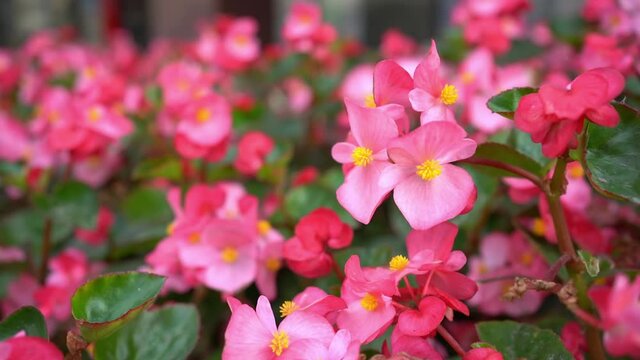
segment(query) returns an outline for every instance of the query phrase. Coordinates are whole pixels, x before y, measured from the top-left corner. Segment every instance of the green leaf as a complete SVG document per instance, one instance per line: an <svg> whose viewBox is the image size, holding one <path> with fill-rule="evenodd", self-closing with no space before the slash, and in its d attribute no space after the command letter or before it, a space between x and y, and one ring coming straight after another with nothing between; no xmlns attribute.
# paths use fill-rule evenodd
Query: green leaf
<svg viewBox="0 0 640 360"><path fill-rule="evenodd" d="M162 90L159 86L152 85L145 88L145 97L149 103L153 105L155 107L159 107L162 105L163 99L163 95Z"/></svg>
<svg viewBox="0 0 640 360"><path fill-rule="evenodd" d="M153 158L145 159L137 165L133 171L133 178L137 180L141 180L161 178L169 180L179 181L182 177L182 171L179 159L172 157L166 157L164 158Z"/></svg>
<svg viewBox="0 0 640 360"><path fill-rule="evenodd" d="M163 360L186 359L195 346L197 341L199 328L199 318L195 305L177 304L152 311L147 311L115 333L96 342L94 355L96 360L117 360L121 359L138 360L156 359Z"/></svg>
<svg viewBox="0 0 640 360"><path fill-rule="evenodd" d="M627 106L619 104L615 106L621 118L620 124L613 128L602 127L593 123L588 123L585 136L584 159L584 166L587 177L596 190L606 196L618 199L631 201L639 205L640 201L640 166L637 165L640 158L640 116L637 111Z"/></svg>
<svg viewBox="0 0 640 360"><path fill-rule="evenodd" d="M128 272L103 275L86 283L79 288L71 299L72 315L79 325L82 336L90 342L109 335L126 323L134 318L151 305L164 284L164 277L152 274L140 272Z"/></svg>
<svg viewBox="0 0 640 360"><path fill-rule="evenodd" d="M591 277L597 277L600 271L600 261L598 257L595 257L586 251L582 250L578 250L577 252L580 259L583 263L587 272Z"/></svg>
<svg viewBox="0 0 640 360"><path fill-rule="evenodd" d="M341 220L354 226L358 223L339 205L336 198L335 191L318 185L312 184L310 185L295 187L286 194L284 202L287 211L296 221L319 207L326 207L335 211L340 216Z"/></svg>
<svg viewBox="0 0 640 360"><path fill-rule="evenodd" d="M492 166L486 166L478 163L483 161L504 163L513 167L524 170L540 177L544 176L544 169L539 163L529 157L506 145L497 143L488 142L479 145L474 156L470 159L469 163L475 166L480 166L485 172L489 172L497 176L505 176L518 177L519 175L506 170L496 168Z"/></svg>
<svg viewBox="0 0 640 360"><path fill-rule="evenodd" d="M506 360L526 359L529 360L570 360L574 357L567 351L558 335L550 330L541 329L533 325L511 321L490 321L478 323L476 327L480 340L494 345L497 350L501 352Z"/></svg>
<svg viewBox="0 0 640 360"><path fill-rule="evenodd" d="M537 89L529 87L521 87L519 88L513 88L502 92L490 98L487 104L488 108L494 112L499 114L509 119L513 119L513 115L517 108L521 98L526 95L536 92Z"/></svg>
<svg viewBox="0 0 640 360"><path fill-rule="evenodd" d="M166 199L166 193L160 190L148 187L142 187L136 189L127 195L122 204L121 209L125 217L130 221L157 221L161 223L167 222L171 219L172 213Z"/></svg>
<svg viewBox="0 0 640 360"><path fill-rule="evenodd" d="M24 330L28 336L37 337L48 339L47 329L45 319L38 309L31 306L27 306L19 309L14 312L6 318L0 323L0 341L4 340L11 337Z"/></svg>

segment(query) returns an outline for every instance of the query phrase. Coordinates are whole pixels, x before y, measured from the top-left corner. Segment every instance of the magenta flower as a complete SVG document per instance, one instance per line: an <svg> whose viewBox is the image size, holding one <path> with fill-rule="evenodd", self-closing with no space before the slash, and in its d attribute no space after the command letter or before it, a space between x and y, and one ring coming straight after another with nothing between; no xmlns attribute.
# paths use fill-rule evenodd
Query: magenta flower
<svg viewBox="0 0 640 360"><path fill-rule="evenodd" d="M335 334L331 325L321 316L306 312L296 312L286 317L277 327L271 306L266 297L260 296L255 310L247 305L235 305L232 309L232 316L225 333L225 345L222 355L222 360L249 359L256 360L287 359L300 359L300 354L304 354L308 350L320 347L328 348L332 343Z"/></svg>
<svg viewBox="0 0 640 360"><path fill-rule="evenodd" d="M466 132L457 124L444 121L436 121L425 124L403 137L390 142L387 150L389 157L394 164L386 167L380 177L380 187L394 187L394 201L413 229L426 229L453 218L463 212L475 192L475 186L471 177L466 170L449 163L470 157L475 153L476 142L466 137Z"/></svg>
<svg viewBox="0 0 640 360"><path fill-rule="evenodd" d="M392 189L394 185L387 185L381 186L379 179L384 170L391 165L388 161L386 148L390 141L398 136L398 129L395 122L381 108L370 108L362 107L349 100L345 99L353 141L337 143L332 149L332 155L335 160L345 165L353 165L352 169L346 174L345 181L337 190L337 197L340 204L357 220L365 224L369 223L376 209Z"/></svg>
<svg viewBox="0 0 640 360"><path fill-rule="evenodd" d="M421 112L420 120L422 125L432 121L448 121L455 122L454 112L448 107L456 103L459 95L455 86L446 83L440 74L440 58L436 46L435 41L432 41L431 49L415 70L414 77L415 88L409 94L409 99L414 110Z"/></svg>

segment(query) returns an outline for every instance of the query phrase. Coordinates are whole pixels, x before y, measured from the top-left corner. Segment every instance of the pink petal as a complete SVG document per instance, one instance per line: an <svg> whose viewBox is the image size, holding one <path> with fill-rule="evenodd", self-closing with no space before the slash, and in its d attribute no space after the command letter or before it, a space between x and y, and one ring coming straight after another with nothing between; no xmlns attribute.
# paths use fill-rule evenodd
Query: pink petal
<svg viewBox="0 0 640 360"><path fill-rule="evenodd" d="M414 75L414 79L415 87L423 89L435 96L439 96L440 92L443 87L443 82L439 74L440 60L435 41L432 40L431 47L427 55L420 63L415 70Z"/></svg>
<svg viewBox="0 0 640 360"><path fill-rule="evenodd" d="M350 303L348 308L339 313L337 319L337 324L340 329L346 329L350 332L353 339L359 341L364 344L371 342L384 332L393 321L396 313L395 309L391 303L390 298L382 297L382 302L375 311L368 311L362 307L359 300Z"/></svg>
<svg viewBox="0 0 640 360"><path fill-rule="evenodd" d="M392 165L386 167L383 171L380 177L379 182L379 186L384 187L395 187L397 184L411 176L415 175L415 166ZM400 153L401 151L396 152Z"/></svg>
<svg viewBox="0 0 640 360"><path fill-rule="evenodd" d="M587 110L585 114L588 119L593 122L602 126L609 127L615 127L619 123L620 119L619 115L615 108L609 104L606 104L599 107L592 109Z"/></svg>
<svg viewBox="0 0 640 360"><path fill-rule="evenodd" d="M333 159L339 163L344 164L349 164L354 162L352 155L354 150L355 150L356 146L350 143L346 142L340 142L335 144L332 148L331 152Z"/></svg>
<svg viewBox="0 0 640 360"><path fill-rule="evenodd" d="M392 103L408 106L407 96L409 92L413 87L413 80L408 72L395 62L391 60L384 60L376 64L374 71L374 98L377 105L379 106Z"/></svg>
<svg viewBox="0 0 640 360"><path fill-rule="evenodd" d="M455 116L452 110L447 106L442 103L438 102L436 105L421 113L420 117L420 121L421 125L425 125L427 123L435 121L445 121L449 122L456 123Z"/></svg>
<svg viewBox="0 0 640 360"><path fill-rule="evenodd" d="M328 351L326 345L319 341L312 339L303 339L290 344L288 348L281 354L283 355L277 357L278 360L290 360L313 359L327 359Z"/></svg>
<svg viewBox="0 0 640 360"><path fill-rule="evenodd" d="M425 298L420 302L419 311L413 310L404 311L398 318L398 326L400 331L405 334L411 336L426 336L433 332L440 324L443 320L447 308L444 302L438 298L433 296L430 296Z"/></svg>
<svg viewBox="0 0 640 360"><path fill-rule="evenodd" d="M240 305L233 312L225 333L225 344L222 355L222 359L227 360L241 359L245 358L252 359L272 359L273 353L269 347L272 337L272 333L263 326L254 310L247 305Z"/></svg>
<svg viewBox="0 0 640 360"><path fill-rule="evenodd" d="M351 341L351 335L348 330L342 329L337 332L332 340L328 350L328 360L342 360L347 352Z"/></svg>
<svg viewBox="0 0 640 360"><path fill-rule="evenodd" d="M277 329L274 314L269 301L265 296L260 296L257 303L256 308L256 313L258 318L264 327L271 333L275 333Z"/></svg>
<svg viewBox="0 0 640 360"><path fill-rule="evenodd" d="M389 117L385 111L378 108L370 108L361 106L349 99L345 99L345 103L349 119L352 134L358 145L371 149L375 153L385 148L390 141L398 136L398 128L394 121Z"/></svg>
<svg viewBox="0 0 640 360"><path fill-rule="evenodd" d="M439 98L435 97L426 91L419 88L414 89L408 94L411 105L414 110L420 112L424 112L437 105Z"/></svg>
<svg viewBox="0 0 640 360"><path fill-rule="evenodd" d="M290 342L294 342L306 339L312 339L318 341L327 347L328 347L335 334L333 328L325 318L316 314L300 311L296 311L285 318L278 327L278 330L286 332L289 337Z"/></svg>
<svg viewBox="0 0 640 360"><path fill-rule="evenodd" d="M388 193L392 190L392 186L380 186L379 180L384 169L392 165L387 162L375 161L364 167L355 166L346 176L345 181L337 190L337 197L338 201L355 219L364 224L368 224L377 208L385 198Z"/></svg>
<svg viewBox="0 0 640 360"><path fill-rule="evenodd" d="M451 219L459 214L466 206L468 200L474 189L474 184L469 174L463 169L449 164L445 164L440 175L433 180L425 181L416 175L409 177L398 184L394 190L394 201L413 229L423 230L428 229L440 223Z"/></svg>
<svg viewBox="0 0 640 360"><path fill-rule="evenodd" d="M429 250L433 252L434 258L443 261L447 259L451 252L458 230L457 226L448 222L444 222L427 230L412 230L407 237L406 242L409 258L425 250Z"/></svg>

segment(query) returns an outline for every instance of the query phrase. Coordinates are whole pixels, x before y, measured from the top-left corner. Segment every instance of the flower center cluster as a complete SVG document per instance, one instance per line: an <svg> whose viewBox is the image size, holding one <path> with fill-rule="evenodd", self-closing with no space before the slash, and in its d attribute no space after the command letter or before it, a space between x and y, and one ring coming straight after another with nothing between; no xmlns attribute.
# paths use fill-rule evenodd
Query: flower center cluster
<svg viewBox="0 0 640 360"><path fill-rule="evenodd" d="M228 264L234 263L237 259L239 255L239 254L236 248L229 246L223 249L221 253L221 259L226 263L230 263Z"/></svg>
<svg viewBox="0 0 640 360"><path fill-rule="evenodd" d="M456 87L452 85L448 84L446 84L443 88L440 95L440 98L445 105L450 105L455 104L458 98L458 93Z"/></svg>
<svg viewBox="0 0 640 360"><path fill-rule="evenodd" d="M260 236L266 236L266 235L271 229L272 228L270 223L268 221L264 220L260 220L257 224L257 229Z"/></svg>
<svg viewBox="0 0 640 360"><path fill-rule="evenodd" d="M396 255L390 260L389 265L389 269L394 271L398 271L402 270L407 266L409 262L408 258L402 255Z"/></svg>
<svg viewBox="0 0 640 360"><path fill-rule="evenodd" d="M442 171L442 167L437 160L426 160L421 164L416 167L416 174L426 181L429 181L434 179L441 175Z"/></svg>
<svg viewBox="0 0 640 360"><path fill-rule="evenodd" d="M96 106L89 108L87 115L88 119L92 122L96 122L100 120L101 116L101 112L99 108Z"/></svg>
<svg viewBox="0 0 640 360"><path fill-rule="evenodd" d="M204 123L210 120L211 116L211 112L209 109L205 108L200 108L197 112L196 114L196 118L197 122L202 123Z"/></svg>
<svg viewBox="0 0 640 360"><path fill-rule="evenodd" d="M378 308L379 304L379 301L377 297L369 293L367 293L360 301L361 305L365 310L370 311L374 311Z"/></svg>
<svg viewBox="0 0 640 360"><path fill-rule="evenodd" d="M355 165L358 166L364 167L370 164L373 160L373 152L371 149L364 147L356 147L352 153L352 158Z"/></svg>
<svg viewBox="0 0 640 360"><path fill-rule="evenodd" d="M373 94L369 94L365 96L364 102L366 107L371 108L376 108L377 106L377 105L375 101L374 96Z"/></svg>
<svg viewBox="0 0 640 360"><path fill-rule="evenodd" d="M201 238L201 237L200 233L196 232L190 234L187 240L188 240L188 242L192 244L196 244L200 242Z"/></svg>
<svg viewBox="0 0 640 360"><path fill-rule="evenodd" d="M540 236L544 236L544 235L546 231L546 226L544 220L541 218L535 218L532 225L532 231L535 235Z"/></svg>
<svg viewBox="0 0 640 360"><path fill-rule="evenodd" d="M276 258L270 258L266 261L265 265L268 270L274 272L278 271L281 268L282 264L281 260Z"/></svg>
<svg viewBox="0 0 640 360"><path fill-rule="evenodd" d="M283 352L283 351L289 347L289 338L285 331L276 331L273 335L273 337L271 342L270 347L272 351L276 356L280 356Z"/></svg>
<svg viewBox="0 0 640 360"><path fill-rule="evenodd" d="M291 314L295 311L299 309L299 307L295 302L291 301L286 301L281 304L279 308L280 312L280 316L283 318Z"/></svg>

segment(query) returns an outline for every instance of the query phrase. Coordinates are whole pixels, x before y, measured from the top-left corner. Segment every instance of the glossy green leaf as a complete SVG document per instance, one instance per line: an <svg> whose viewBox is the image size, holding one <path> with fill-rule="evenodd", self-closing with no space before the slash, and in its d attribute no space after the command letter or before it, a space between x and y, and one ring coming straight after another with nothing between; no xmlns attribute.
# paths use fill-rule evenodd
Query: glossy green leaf
<svg viewBox="0 0 640 360"><path fill-rule="evenodd" d="M513 88L502 92L492 97L487 103L488 108L494 112L513 120L513 115L517 108L521 98L526 95L536 92L537 89L529 87L523 87L519 88Z"/></svg>
<svg viewBox="0 0 640 360"><path fill-rule="evenodd" d="M505 176L518 177L518 175L506 170L495 168L495 166L487 166L493 163L497 162L506 164L510 166L524 170L540 177L544 175L544 169L539 163L527 156L508 146L503 144L487 142L479 145L476 152L469 162L470 164L481 167L486 172L490 172L497 176Z"/></svg>
<svg viewBox="0 0 640 360"><path fill-rule="evenodd" d="M585 138L584 157L584 166L587 177L596 190L608 197L630 201L640 205L640 165L638 167L640 156L640 115L636 110L624 105L615 105L621 119L619 126L612 128L603 127L592 123L588 123Z"/></svg>
<svg viewBox="0 0 640 360"><path fill-rule="evenodd" d="M194 348L198 338L199 324L198 313L194 305L177 304L152 311L145 312L125 326L119 331L96 342L94 354L96 360L117 360L121 359L136 360L166 360L185 359Z"/></svg>
<svg viewBox="0 0 640 360"><path fill-rule="evenodd" d="M533 325L511 321L490 321L478 323L476 327L479 337L481 341L494 345L496 349L502 353L505 360L525 359L530 360L570 360L574 358L564 346L560 338L553 331L539 328Z"/></svg>
<svg viewBox="0 0 640 360"><path fill-rule="evenodd" d="M0 323L0 341L4 340L13 336L24 330L27 336L38 337L48 339L48 334L45 319L38 309L31 306L27 306L19 309L14 312L6 318Z"/></svg>
<svg viewBox="0 0 640 360"><path fill-rule="evenodd" d="M71 301L73 317L76 319L84 338L90 342L109 335L126 323L136 317L142 311L151 305L164 284L164 277L152 274L140 272L127 272L103 275L86 283L79 288L73 296Z"/></svg>

